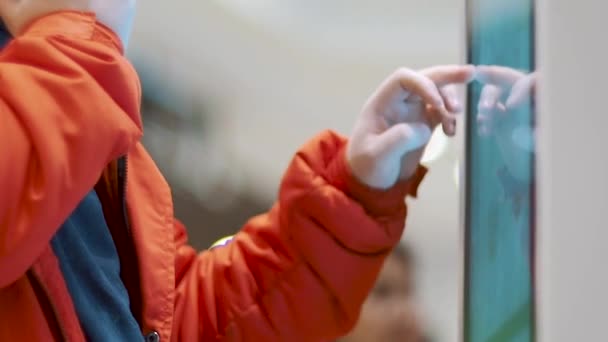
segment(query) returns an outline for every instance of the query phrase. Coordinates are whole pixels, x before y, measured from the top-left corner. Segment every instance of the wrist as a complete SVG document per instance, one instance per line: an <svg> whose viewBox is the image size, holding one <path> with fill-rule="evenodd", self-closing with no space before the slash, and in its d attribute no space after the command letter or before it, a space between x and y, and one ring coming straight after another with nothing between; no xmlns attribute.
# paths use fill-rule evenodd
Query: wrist
<svg viewBox="0 0 608 342"><path fill-rule="evenodd" d="M347 161L346 154L346 143L344 145L335 156L328 166L326 177L329 183L333 185L358 202L373 216L387 216L398 212L405 209L405 197L408 196L416 197L418 188L428 170L417 164L410 177L399 181L394 185L387 189L378 189L370 187L357 179Z"/></svg>

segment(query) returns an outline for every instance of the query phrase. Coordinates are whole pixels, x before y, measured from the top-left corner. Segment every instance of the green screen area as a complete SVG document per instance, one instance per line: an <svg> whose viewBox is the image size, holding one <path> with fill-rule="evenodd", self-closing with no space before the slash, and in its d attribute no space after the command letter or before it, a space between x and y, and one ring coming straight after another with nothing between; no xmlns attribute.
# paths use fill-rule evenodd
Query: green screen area
<svg viewBox="0 0 608 342"><path fill-rule="evenodd" d="M496 115L504 115L489 134L481 134L478 120L478 106L483 85L478 81L469 87L469 103L467 131L467 175L466 242L467 246L465 300L465 341L470 342L528 342L534 340L533 272L534 170L534 111L531 105ZM468 0L469 63L476 65L494 65L508 67L525 75L534 71L534 39L533 0ZM510 85L501 85L505 93L499 98L504 104L511 90Z"/></svg>

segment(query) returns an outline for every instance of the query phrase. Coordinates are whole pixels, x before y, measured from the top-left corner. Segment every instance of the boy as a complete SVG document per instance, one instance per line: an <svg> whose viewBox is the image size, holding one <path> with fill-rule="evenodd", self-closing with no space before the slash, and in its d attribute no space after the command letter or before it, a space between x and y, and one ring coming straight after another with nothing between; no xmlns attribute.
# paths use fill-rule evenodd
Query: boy
<svg viewBox="0 0 608 342"><path fill-rule="evenodd" d="M122 47L128 36L135 5L131 0L0 0L0 16L15 39L0 53L0 133L3 149L0 159L0 339L4 341L128 341L145 339L149 341L304 341L332 340L350 330L385 258L401 237L406 210L403 197L414 194L425 172L418 162L433 127L441 122L449 135L454 133L458 104L451 85L471 80L474 69L467 66L436 67L419 72L403 69L390 76L368 100L349 140L327 131L306 144L295 156L284 177L278 201L268 213L250 220L231 242L198 255L188 244L184 227L174 219L170 189L141 144L140 89L136 74L122 55Z"/></svg>

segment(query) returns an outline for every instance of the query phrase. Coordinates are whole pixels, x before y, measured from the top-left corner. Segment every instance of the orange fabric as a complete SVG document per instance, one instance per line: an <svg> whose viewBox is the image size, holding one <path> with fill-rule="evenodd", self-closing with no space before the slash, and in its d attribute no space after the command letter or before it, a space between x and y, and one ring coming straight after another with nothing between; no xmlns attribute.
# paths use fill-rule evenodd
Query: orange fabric
<svg viewBox="0 0 608 342"><path fill-rule="evenodd" d="M25 276L20 278L9 286L0 289L0 338L4 341L50 341L59 340L59 329L48 316L54 315L52 309L47 302L39 301L37 296L40 291L35 289L35 283Z"/></svg>
<svg viewBox="0 0 608 342"><path fill-rule="evenodd" d="M114 34L101 25L96 24L94 15L75 12L61 12L38 19L0 53L0 136L3 144L0 159L0 276L0 340L7 341L47 340L61 329L63 337L83 336L74 315L67 315L72 304L57 265L48 258L49 241L59 227L97 181L106 164L128 151L141 135L140 108L140 86L134 70L122 55L120 44ZM55 317L47 317L49 324L40 322L41 315L49 312L65 321L55 324ZM38 287L26 273L29 269L41 283Z"/></svg>
<svg viewBox="0 0 608 342"><path fill-rule="evenodd" d="M173 341L314 341L331 340L347 332L356 322L360 307L372 286L386 256L401 237L406 212L404 198L407 193L414 194L426 170L421 169L412 181L400 184L388 192L372 190L358 183L349 172L344 159L345 139L326 131L303 147L293 160L283 180L278 202L269 213L252 218L227 246L216 248L198 255L186 244L183 229L178 224L177 287Z"/></svg>
<svg viewBox="0 0 608 342"><path fill-rule="evenodd" d="M105 43L112 34L100 25L96 25L94 16L72 12L66 12L45 17L32 24L23 34L8 45L0 55L0 134L3 144L0 163L0 287L7 286L22 276L44 249L58 228L88 191L92 189L106 164L127 151L141 135L141 125L139 113L139 84L134 71L115 45ZM99 41L93 37L106 37Z"/></svg>
<svg viewBox="0 0 608 342"><path fill-rule="evenodd" d="M331 132L324 132L306 145L297 153L284 177L278 201L268 213L251 219L230 244L198 254L188 245L185 228L174 219L170 188L140 143L139 88L136 75L121 56L117 44L106 44L114 38L89 15L68 12L47 17L36 23L0 55L0 104L2 112L0 134L12 149L0 155L0 198L0 322L12 315L11 326L0 324L0 340L50 340L57 336L78 341L83 336L54 256L48 254L49 240L81 199L95 184L110 161L128 151L128 179L126 193L130 227L138 263L141 304L140 322L143 333L158 332L162 341L318 341L332 339L347 331L356 321L359 310L381 267L383 260L401 236L406 212L404 198L407 193L414 195L425 170L421 169L411 181L399 184L389 191L372 190L357 182L347 168L344 156L345 139ZM38 291L29 273L35 275L42 287ZM62 33L79 39L65 39Z"/></svg>

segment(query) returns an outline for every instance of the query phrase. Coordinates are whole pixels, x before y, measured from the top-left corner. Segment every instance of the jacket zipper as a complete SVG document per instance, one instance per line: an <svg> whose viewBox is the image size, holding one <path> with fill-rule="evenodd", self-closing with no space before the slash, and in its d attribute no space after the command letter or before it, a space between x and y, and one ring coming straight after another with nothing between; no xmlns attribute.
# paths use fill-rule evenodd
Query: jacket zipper
<svg viewBox="0 0 608 342"><path fill-rule="evenodd" d="M128 235L131 236L131 229L128 217L126 196L127 186L128 162L127 156L124 156L118 159L117 168L118 179L119 191L119 195L121 202L121 208L123 217L123 221L127 231Z"/></svg>
<svg viewBox="0 0 608 342"><path fill-rule="evenodd" d="M126 192L127 194L128 171L128 159L126 155L117 159L117 176L119 196L121 202L120 206L122 214L122 220L123 226L126 231L127 238L122 250L123 254L121 262L121 269L126 266L128 268L139 273L138 263L135 261L137 257L134 246L132 230L129 219ZM140 279L133 280L133 278L126 279L123 275L121 270L121 276L129 294L131 310L140 326L142 325L141 308L141 302L139 298L139 291L133 292L135 288L140 288Z"/></svg>
<svg viewBox="0 0 608 342"><path fill-rule="evenodd" d="M47 317L53 321L48 323L51 328L51 332L55 338L60 337L55 334L60 335L66 341L69 337L65 328L61 322L59 318L59 312L56 306L50 298L50 292L48 288L36 273L36 272L31 270L26 273L30 279L30 283L31 283L38 298L38 300L45 303L51 311L50 317ZM53 332L53 326L57 328L57 330ZM44 304L41 305L44 307Z"/></svg>
<svg viewBox="0 0 608 342"><path fill-rule="evenodd" d="M126 195L127 183L128 161L126 156L120 157L117 162L117 170L119 191L119 195L121 202L122 220L130 238L132 235L130 224L128 218ZM68 338L67 332L58 317L58 311L55 305L49 297L49 290L42 280L38 276L34 271L27 272L31 279L32 284L40 290L35 292L41 291L45 296L45 302L47 303L53 314L53 322L56 327L58 327L59 333L64 339Z"/></svg>

